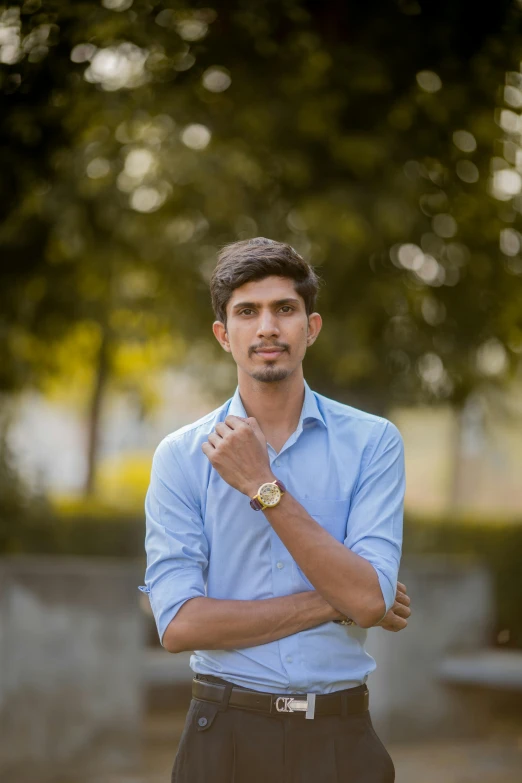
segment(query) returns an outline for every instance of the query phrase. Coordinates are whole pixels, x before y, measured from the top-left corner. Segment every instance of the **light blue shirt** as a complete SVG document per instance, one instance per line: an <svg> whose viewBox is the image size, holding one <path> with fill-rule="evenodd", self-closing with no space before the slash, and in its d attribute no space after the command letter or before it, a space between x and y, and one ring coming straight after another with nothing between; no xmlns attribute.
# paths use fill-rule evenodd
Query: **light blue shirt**
<svg viewBox="0 0 522 783"><path fill-rule="evenodd" d="M217 425L229 414L247 417L238 388L233 397L215 411L165 437L156 449L145 505L147 566L142 591L148 593L160 638L185 601L204 595L216 599L262 600L315 589L262 513L251 509L248 497L224 482L200 448ZM401 550L405 481L403 441L397 428L389 421L317 394L305 383L305 396L298 426L278 453L268 444L271 469L303 507L331 536L374 565L387 610L394 604ZM364 648L367 631L357 626L343 626L332 621L269 643L232 650L195 650L189 661L192 671L217 676L239 685L274 693L328 693L362 684L377 664Z"/></svg>

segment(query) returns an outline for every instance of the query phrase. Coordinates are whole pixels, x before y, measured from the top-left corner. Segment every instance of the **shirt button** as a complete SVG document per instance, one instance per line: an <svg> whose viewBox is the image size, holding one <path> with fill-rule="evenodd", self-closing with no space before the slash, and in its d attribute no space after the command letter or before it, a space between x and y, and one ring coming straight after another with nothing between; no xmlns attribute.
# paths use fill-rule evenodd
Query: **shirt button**
<svg viewBox="0 0 522 783"><path fill-rule="evenodd" d="M292 663L293 659L292 656L288 655L287 657L286 655L286 660L288 663Z"/></svg>
<svg viewBox="0 0 522 783"><path fill-rule="evenodd" d="M208 721L206 717L202 717L198 719L198 722L199 726L203 727L207 725Z"/></svg>
<svg viewBox="0 0 522 783"><path fill-rule="evenodd" d="M284 568L284 564L280 561L278 562L277 563L277 568L280 569Z"/></svg>

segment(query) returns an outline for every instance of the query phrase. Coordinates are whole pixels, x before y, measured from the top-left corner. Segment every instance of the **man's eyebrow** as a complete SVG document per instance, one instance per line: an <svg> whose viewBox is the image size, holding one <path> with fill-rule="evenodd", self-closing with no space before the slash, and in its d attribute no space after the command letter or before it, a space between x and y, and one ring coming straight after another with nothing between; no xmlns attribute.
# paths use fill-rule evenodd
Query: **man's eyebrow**
<svg viewBox="0 0 522 783"><path fill-rule="evenodd" d="M276 300L270 303L270 305L275 306L281 306L285 304L292 304L297 305L299 304L299 300L295 298L283 298L285 299ZM232 307L233 311L238 310L242 308L254 308L259 307L260 303L254 302L239 302Z"/></svg>

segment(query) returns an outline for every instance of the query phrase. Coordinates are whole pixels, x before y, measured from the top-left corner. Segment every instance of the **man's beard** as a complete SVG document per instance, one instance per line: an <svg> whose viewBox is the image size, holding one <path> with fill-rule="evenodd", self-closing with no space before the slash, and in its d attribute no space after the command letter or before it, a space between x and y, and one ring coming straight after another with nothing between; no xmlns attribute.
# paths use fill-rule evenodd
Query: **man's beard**
<svg viewBox="0 0 522 783"><path fill-rule="evenodd" d="M287 378L290 373L290 370L283 368L279 368L272 366L268 366L256 370L251 373L251 377L256 381L269 383L282 381Z"/></svg>

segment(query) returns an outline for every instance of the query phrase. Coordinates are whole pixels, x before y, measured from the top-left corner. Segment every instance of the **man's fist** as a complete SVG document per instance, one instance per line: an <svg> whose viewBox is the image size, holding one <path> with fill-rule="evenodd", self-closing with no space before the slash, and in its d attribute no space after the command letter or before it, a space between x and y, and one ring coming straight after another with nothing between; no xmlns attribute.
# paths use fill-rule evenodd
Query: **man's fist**
<svg viewBox="0 0 522 783"><path fill-rule="evenodd" d="M251 497L255 494L262 483L273 481L275 477L271 471L266 440L256 419L252 417L246 418L228 415L224 422L216 424L214 431L209 434L208 441L203 443L201 448L215 469L229 485Z"/></svg>
<svg viewBox="0 0 522 783"><path fill-rule="evenodd" d="M410 604L410 599L407 594L407 587L398 581L396 595L394 604L390 609L385 616L377 625L389 631L397 632L405 628L408 623L408 619L411 615Z"/></svg>

